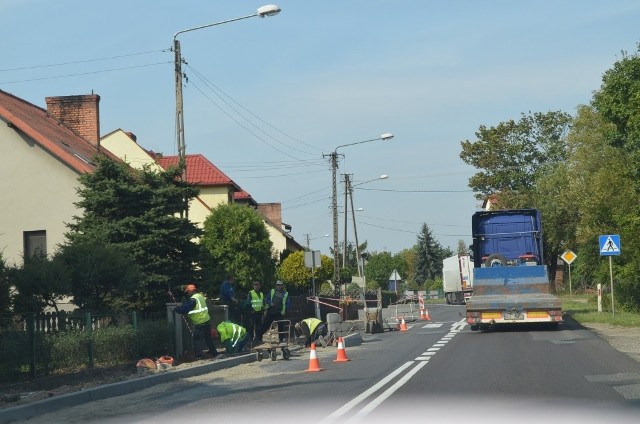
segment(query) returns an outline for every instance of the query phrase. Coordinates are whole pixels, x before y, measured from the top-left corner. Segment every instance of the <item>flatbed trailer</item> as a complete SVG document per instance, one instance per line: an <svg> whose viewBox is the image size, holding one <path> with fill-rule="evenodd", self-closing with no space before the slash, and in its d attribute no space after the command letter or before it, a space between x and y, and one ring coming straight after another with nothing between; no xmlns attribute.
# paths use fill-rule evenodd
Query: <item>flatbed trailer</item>
<svg viewBox="0 0 640 424"><path fill-rule="evenodd" d="M473 274L473 296L466 301L466 319L472 331L483 329L489 326L499 324L532 323L546 323L554 327L562 322L561 300L550 292L547 268L543 263L541 218L538 210L532 209L517 210L481 211L474 214L472 221L474 263Z"/></svg>
<svg viewBox="0 0 640 424"><path fill-rule="evenodd" d="M562 320L562 313L561 302L558 297L548 293L548 280L545 265L527 266L483 268L476 269L475 277L474 296L468 299L466 305L466 311L467 321L473 331L497 324L530 323L547 323L556 327Z"/></svg>

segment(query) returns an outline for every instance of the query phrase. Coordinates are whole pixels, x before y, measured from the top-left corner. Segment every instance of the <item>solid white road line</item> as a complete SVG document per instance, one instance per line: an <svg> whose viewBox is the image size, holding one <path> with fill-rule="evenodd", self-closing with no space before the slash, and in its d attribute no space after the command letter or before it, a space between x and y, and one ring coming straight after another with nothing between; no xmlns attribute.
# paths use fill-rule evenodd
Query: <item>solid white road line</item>
<svg viewBox="0 0 640 424"><path fill-rule="evenodd" d="M415 364L415 366L404 375L394 384L357 412L354 416L347 420L347 423L352 422L357 422L372 411L407 382L421 369L428 363L430 358L452 338L466 326L466 321L463 319L452 325L451 330L440 341L436 343L430 348L412 361L407 362L388 375L373 386L344 405L319 422L324 423L334 422L379 390L404 371Z"/></svg>
<svg viewBox="0 0 640 424"><path fill-rule="evenodd" d="M334 420L340 417L378 390L414 363L413 361L409 361L404 364L373 386L346 404L331 414L321 422Z"/></svg>
<svg viewBox="0 0 640 424"><path fill-rule="evenodd" d="M392 386L363 408L352 418L358 420L359 419L365 416L378 406L391 395L402 386L414 375L428 363L426 362L420 362Z"/></svg>

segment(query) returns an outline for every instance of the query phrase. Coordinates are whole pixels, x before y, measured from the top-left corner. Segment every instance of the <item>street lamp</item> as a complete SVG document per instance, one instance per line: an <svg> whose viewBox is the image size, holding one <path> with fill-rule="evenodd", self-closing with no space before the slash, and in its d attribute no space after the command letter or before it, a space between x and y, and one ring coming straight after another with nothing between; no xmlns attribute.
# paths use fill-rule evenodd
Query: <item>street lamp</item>
<svg viewBox="0 0 640 424"><path fill-rule="evenodd" d="M182 170L183 180L186 180L186 148L184 132L184 124L183 103L182 80L183 76L182 71L182 64L183 60L180 50L180 43L177 38L180 34L227 23L254 17L258 17L262 18L276 15L282 10L276 5L266 5L257 9L256 13L249 15L199 26L179 31L174 34L173 40L174 54L175 76L176 106L176 131L179 165Z"/></svg>
<svg viewBox="0 0 640 424"><path fill-rule="evenodd" d="M328 155L330 157L332 169L332 203L333 225L333 244L334 262L333 281L334 285L338 283L339 277L338 248L338 224L337 201L337 187L336 174L338 166L337 153L338 149L344 147L371 142L380 140L383 141L389 140L394 137L392 133L383 133L380 137L363 141L345 144L337 146L332 153ZM324 158L327 155L323 155Z"/></svg>
<svg viewBox="0 0 640 424"><path fill-rule="evenodd" d="M375 181L380 180L384 180L389 178L389 176L385 174L383 174L379 176L379 177L368 180L354 184L351 185L352 188Z"/></svg>

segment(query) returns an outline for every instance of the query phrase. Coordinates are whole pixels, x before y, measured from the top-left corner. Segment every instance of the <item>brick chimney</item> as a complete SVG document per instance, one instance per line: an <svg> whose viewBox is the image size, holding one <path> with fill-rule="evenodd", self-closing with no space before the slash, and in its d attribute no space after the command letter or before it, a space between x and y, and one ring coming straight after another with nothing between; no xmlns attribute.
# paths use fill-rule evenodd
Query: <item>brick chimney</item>
<svg viewBox="0 0 640 424"><path fill-rule="evenodd" d="M84 138L99 148L100 133L99 118L99 106L100 96L93 94L90 95L63 96L49 97L45 98L48 113L55 119L78 135Z"/></svg>
<svg viewBox="0 0 640 424"><path fill-rule="evenodd" d="M281 203L260 203L258 206L258 210L268 219L275 224L276 224L278 228L282 229L282 224Z"/></svg>

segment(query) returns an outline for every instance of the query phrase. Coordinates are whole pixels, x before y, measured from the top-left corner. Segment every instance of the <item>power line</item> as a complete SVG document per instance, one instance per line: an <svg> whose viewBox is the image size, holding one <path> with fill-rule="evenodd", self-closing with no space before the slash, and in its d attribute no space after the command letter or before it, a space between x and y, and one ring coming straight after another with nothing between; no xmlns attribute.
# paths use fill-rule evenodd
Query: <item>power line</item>
<svg viewBox="0 0 640 424"><path fill-rule="evenodd" d="M369 215L359 214L359 216L371 219L378 220L408 224L416 225L420 225L424 222L407 221L397 220L386 218L382 218L370 216ZM429 224L430 227L433 226L455 227L470 228L470 226L468 225L443 224Z"/></svg>
<svg viewBox="0 0 640 424"><path fill-rule="evenodd" d="M12 84L38 81L56 79L74 77L95 74L127 70L147 67L168 64L173 62L159 62L155 63L125 67L94 71L85 72L73 74L61 75L28 79L20 80L8 81L0 82L0 84Z"/></svg>
<svg viewBox="0 0 640 424"><path fill-rule="evenodd" d="M314 155L316 154L303 150L301 150L288 144L283 142L255 124L215 91L214 88L222 92L193 67L187 64L184 64L191 69L198 78L205 83L205 84L217 98L221 100L224 104L247 123L270 139L283 146L291 149L299 153ZM240 104L229 96L225 94L226 97L230 99L235 103L239 105ZM223 110L221 106L214 102L217 107L221 110ZM228 116L231 116L227 111L223 112ZM239 124L239 120L235 119L233 120ZM264 123L264 121L260 119L260 121ZM247 108L241 107L245 110ZM243 125L242 125L245 129L247 128ZM256 117L253 113L252 116Z"/></svg>
<svg viewBox="0 0 640 424"><path fill-rule="evenodd" d="M322 152L322 149L316 147L303 141L291 136L270 124L245 107L219 87L210 81L194 68L188 64L186 64L189 68L193 70L196 75L202 80L209 85L212 90L217 90L246 112L270 128L290 139L313 149L319 152ZM218 97L222 99L222 96L218 95Z"/></svg>
<svg viewBox="0 0 640 424"><path fill-rule="evenodd" d="M284 155L293 159L302 160L285 152L274 145L257 134L225 110L218 104L199 87L195 84L191 83L194 88L199 92L208 100L222 112L253 136L267 145L273 149Z"/></svg>
<svg viewBox="0 0 640 424"><path fill-rule="evenodd" d="M247 176L241 177L245 179L264 178L273 178L277 177L294 176L306 174L310 174L322 172L324 171L320 170L314 170L316 171L298 172L281 174L273 175L265 175L251 176Z"/></svg>
<svg viewBox="0 0 640 424"><path fill-rule="evenodd" d="M311 165L323 165L324 169L324 161L320 160L306 160L302 161L271 161L273 162L266 161L254 164L237 164L239 165L219 164L226 169L232 169L236 172L252 171L259 170L267 170L287 168L289 169L296 168L307 167Z"/></svg>
<svg viewBox="0 0 640 424"><path fill-rule="evenodd" d="M63 66L101 61L117 59L136 56L149 54L154 53L170 51L172 49L163 49L161 50L154 50L150 51L127 54L108 57L99 58L82 60L43 65L39 65L20 67L12 68L0 69L0 72L5 72L25 70L38 69L53 67Z"/></svg>
<svg viewBox="0 0 640 424"><path fill-rule="evenodd" d="M359 224L392 231L410 233L418 235L417 234L421 231L416 231L400 229L382 226L368 223L364 222L358 221ZM466 237L470 236L470 234L466 234L462 235L458 234L439 234L433 233L434 235L442 237Z"/></svg>
<svg viewBox="0 0 640 424"><path fill-rule="evenodd" d="M386 189L364 188L357 188L357 190L374 191L388 192L405 193L460 193L473 192L473 190L406 190Z"/></svg>

